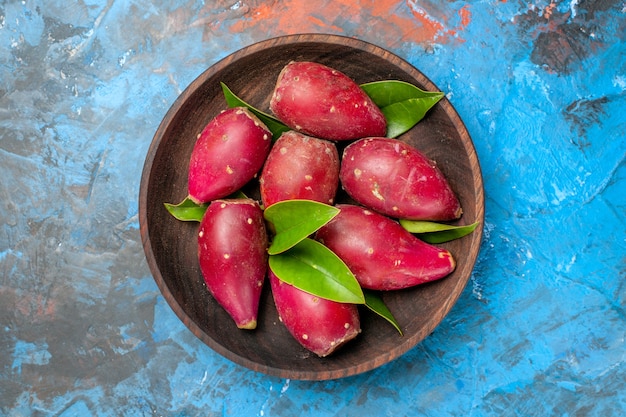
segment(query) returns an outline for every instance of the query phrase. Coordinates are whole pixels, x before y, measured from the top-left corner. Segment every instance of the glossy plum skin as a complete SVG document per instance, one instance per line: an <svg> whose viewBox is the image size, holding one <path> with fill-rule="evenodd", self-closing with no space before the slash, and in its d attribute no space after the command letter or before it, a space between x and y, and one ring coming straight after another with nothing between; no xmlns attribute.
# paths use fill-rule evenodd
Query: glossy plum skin
<svg viewBox="0 0 626 417"><path fill-rule="evenodd" d="M265 207L280 201L292 199L306 199L332 205L339 185L339 157L337 149L334 143L305 135L295 131L289 131L282 134L272 147L262 171L259 182L261 198Z"/></svg>
<svg viewBox="0 0 626 417"><path fill-rule="evenodd" d="M399 290L443 278L455 269L455 261L449 251L423 242L407 231L397 222L383 215L356 205L339 204L340 213L327 224L317 231L316 239L330 249L346 263L363 288L378 290Z"/></svg>
<svg viewBox="0 0 626 417"><path fill-rule="evenodd" d="M444 176L435 163L415 148L399 140L377 137L360 139L352 143L344 149L340 174L340 180L343 188L355 201L376 211L394 218L418 220L445 221L459 218L462 213L460 202Z"/></svg>
<svg viewBox="0 0 626 417"><path fill-rule="evenodd" d="M361 331L358 309L356 305L335 302L312 295L280 280L270 269L268 274L275 305L281 321L292 335L303 347L321 357L325 357L331 354L346 343L356 337Z"/></svg>
<svg viewBox="0 0 626 417"><path fill-rule="evenodd" d="M223 111L210 121L200 134L194 146L190 159L188 178L188 186L189 196L195 203L205 203L215 199L223 198L238 190L255 176L261 169L270 149L272 135L268 128L246 108L236 107Z"/></svg>
<svg viewBox="0 0 626 417"><path fill-rule="evenodd" d="M284 67L278 77L270 102L270 109L281 121L293 129L309 135L328 140L351 140L369 136L384 136L386 132L386 119L380 110L364 91L350 78L345 74L322 64L304 61L298 62L292 61Z"/></svg>
<svg viewBox="0 0 626 417"><path fill-rule="evenodd" d="M201 220L198 235L198 256L201 271L208 289L215 299L228 313L233 319L240 329L252 329L256 328L259 303L267 268L268 254L267 256L268 238L262 212L257 202L251 199L224 199L211 202Z"/></svg>

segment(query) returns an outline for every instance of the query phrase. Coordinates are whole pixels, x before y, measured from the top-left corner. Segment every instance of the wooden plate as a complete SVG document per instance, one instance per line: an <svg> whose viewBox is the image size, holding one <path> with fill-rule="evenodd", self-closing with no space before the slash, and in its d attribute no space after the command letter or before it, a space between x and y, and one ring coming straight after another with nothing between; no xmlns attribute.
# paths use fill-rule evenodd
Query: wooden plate
<svg viewBox="0 0 626 417"><path fill-rule="evenodd" d="M382 319L365 310L361 314L362 334L328 358L321 358L303 349L279 322L268 284L262 296L257 329L253 331L240 330L208 293L199 269L197 257L197 231L199 223L177 221L165 210L164 202L178 203L187 196L188 159L197 136L210 119L227 107L219 83L224 82L240 97L257 108L268 111L270 97L278 74L284 65L293 60L317 61L342 71L359 83L390 79L407 81L425 90L438 91L437 87L418 70L399 57L374 45L355 39L331 35L293 35L263 41L233 53L205 71L177 99L160 124L147 154L142 175L139 198L140 231L147 261L158 287L175 313L193 333L215 351L234 362L256 371L284 378L310 380L334 379L362 373L394 360L428 336L452 308L467 283L479 252L484 214L483 184L478 159L471 139L463 123L449 101L445 97L427 114L426 118L399 139L412 144L436 161L460 199L465 213L458 224L469 224L480 220L481 226L468 236L445 244L458 261L455 272L442 280L408 290L386 293L383 298L403 329L403 336ZM249 188L254 195L254 183ZM342 194L337 201L347 199Z"/></svg>

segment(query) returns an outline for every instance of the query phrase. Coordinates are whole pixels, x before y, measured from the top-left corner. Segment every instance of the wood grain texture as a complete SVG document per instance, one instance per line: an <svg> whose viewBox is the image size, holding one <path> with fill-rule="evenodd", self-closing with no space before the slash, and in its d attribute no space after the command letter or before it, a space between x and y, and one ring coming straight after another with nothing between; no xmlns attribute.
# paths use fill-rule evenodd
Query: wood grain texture
<svg viewBox="0 0 626 417"><path fill-rule="evenodd" d="M236 363L263 373L290 379L321 380L350 376L376 368L400 356L429 335L451 309L466 285L479 252L484 214L483 184L479 164L472 141L462 121L447 99L442 99L419 124L399 139L415 146L436 161L460 199L464 212L459 224L482 223L471 235L443 245L452 252L458 263L454 273L442 280L408 290L384 294L384 299L403 329L405 336L400 336L390 325L364 309L362 313L362 334L330 357L319 358L300 347L279 321L267 284L261 300L257 330L251 331L239 330L207 291L198 266L197 253L197 223L178 222L164 209L163 202L180 202L187 194L187 174L189 157L197 135L211 118L227 107L219 83L224 82L240 97L256 107L267 111L274 84L282 67L291 60L308 60L323 63L346 73L358 83L389 79L403 80L430 91L439 90L426 76L402 59L374 45L350 38L331 35L294 35L267 40L245 48L225 58L204 72L176 100L156 132L145 161L139 197L140 230L147 260L156 283L174 312L196 336L217 352ZM247 186L247 192L258 199L258 186L253 182ZM337 202L346 201L346 195L340 195Z"/></svg>

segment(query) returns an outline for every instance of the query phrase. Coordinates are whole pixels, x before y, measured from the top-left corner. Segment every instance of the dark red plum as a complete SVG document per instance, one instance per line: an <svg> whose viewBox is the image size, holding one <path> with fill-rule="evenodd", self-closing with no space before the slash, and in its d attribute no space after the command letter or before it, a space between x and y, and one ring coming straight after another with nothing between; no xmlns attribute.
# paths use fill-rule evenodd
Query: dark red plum
<svg viewBox="0 0 626 417"><path fill-rule="evenodd" d="M351 140L371 136L385 136L387 123L382 112L358 84L344 73L319 63L301 61L303 62L291 62L284 67L279 75L270 102L270 109L281 121L291 128L311 136L331 140Z"/></svg>
<svg viewBox="0 0 626 417"><path fill-rule="evenodd" d="M279 317L281 321L296 340L305 348L321 357L328 356L349 341L355 338L361 331L358 309L356 305L336 302L312 295L280 280L270 269L268 274L274 300Z"/></svg>
<svg viewBox="0 0 626 417"><path fill-rule="evenodd" d="M240 329L256 329L259 303L267 268L268 254L267 255L268 239L262 212L257 202L251 199L224 199L211 202L201 221L198 234L198 253L200 268L208 289L217 302L224 308L233 319Z"/></svg>
<svg viewBox="0 0 626 417"><path fill-rule="evenodd" d="M377 137L360 139L344 148L340 172L340 180L343 188L355 201L376 211L394 218L417 220L446 221L459 218L462 213L460 202L443 174L432 160L428 158L417 149L399 140Z"/></svg>
<svg viewBox="0 0 626 417"><path fill-rule="evenodd" d="M195 203L205 203L215 199L224 198L237 191L259 172L270 150L272 134L262 122L246 108L238 107L225 110L210 121L200 134L194 146L190 159L188 179L188 186L189 196Z"/></svg>
<svg viewBox="0 0 626 417"><path fill-rule="evenodd" d="M378 213L356 205L339 204L340 213L327 224L317 231L316 239L334 252L348 266L363 288L378 290L399 290L443 278L455 269L455 261L449 251L426 243L404 229L398 222Z"/></svg>
<svg viewBox="0 0 626 417"><path fill-rule="evenodd" d="M292 199L306 199L332 205L339 183L339 157L337 149L334 143L312 137L293 131L289 131L282 134L272 147L262 171L260 178L260 189L261 197L265 207L280 201Z"/></svg>

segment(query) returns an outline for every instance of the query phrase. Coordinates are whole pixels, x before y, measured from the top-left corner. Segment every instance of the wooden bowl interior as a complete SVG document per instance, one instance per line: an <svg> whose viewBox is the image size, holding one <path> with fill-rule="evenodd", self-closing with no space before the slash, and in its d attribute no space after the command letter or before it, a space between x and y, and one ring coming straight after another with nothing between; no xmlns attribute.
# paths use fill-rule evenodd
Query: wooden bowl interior
<svg viewBox="0 0 626 417"><path fill-rule="evenodd" d="M306 60L320 62L342 71L359 83L389 79L404 80L431 92L438 89L424 75L400 58L378 47L354 39L327 35L295 35L265 41L243 49L224 59L199 76L175 102L158 129L147 155L140 190L140 226L146 257L156 282L170 306L190 330L210 347L230 360L254 370L285 378L317 380L330 379L353 375L375 368L400 356L431 333L453 306L468 281L478 253L482 234L480 227L471 235L443 245L455 255L457 267L454 273L442 280L408 290L386 293L383 298L403 328L404 336L400 336L389 324L366 310L362 310L362 334L330 357L319 358L300 347L279 321L267 284L262 297L257 329L253 331L238 330L225 312L208 293L199 269L196 249L198 223L177 221L165 210L163 202L177 203L187 196L188 159L197 136L211 118L227 108L219 82L225 83L237 95L256 107L269 112L269 101L278 73L291 60ZM464 210L460 225L483 220L484 210L482 179L474 147L462 121L445 97L429 113L425 119L399 139L414 145L437 162L459 197ZM246 190L257 198L259 190L253 181ZM347 201L345 194L339 194L338 201Z"/></svg>

